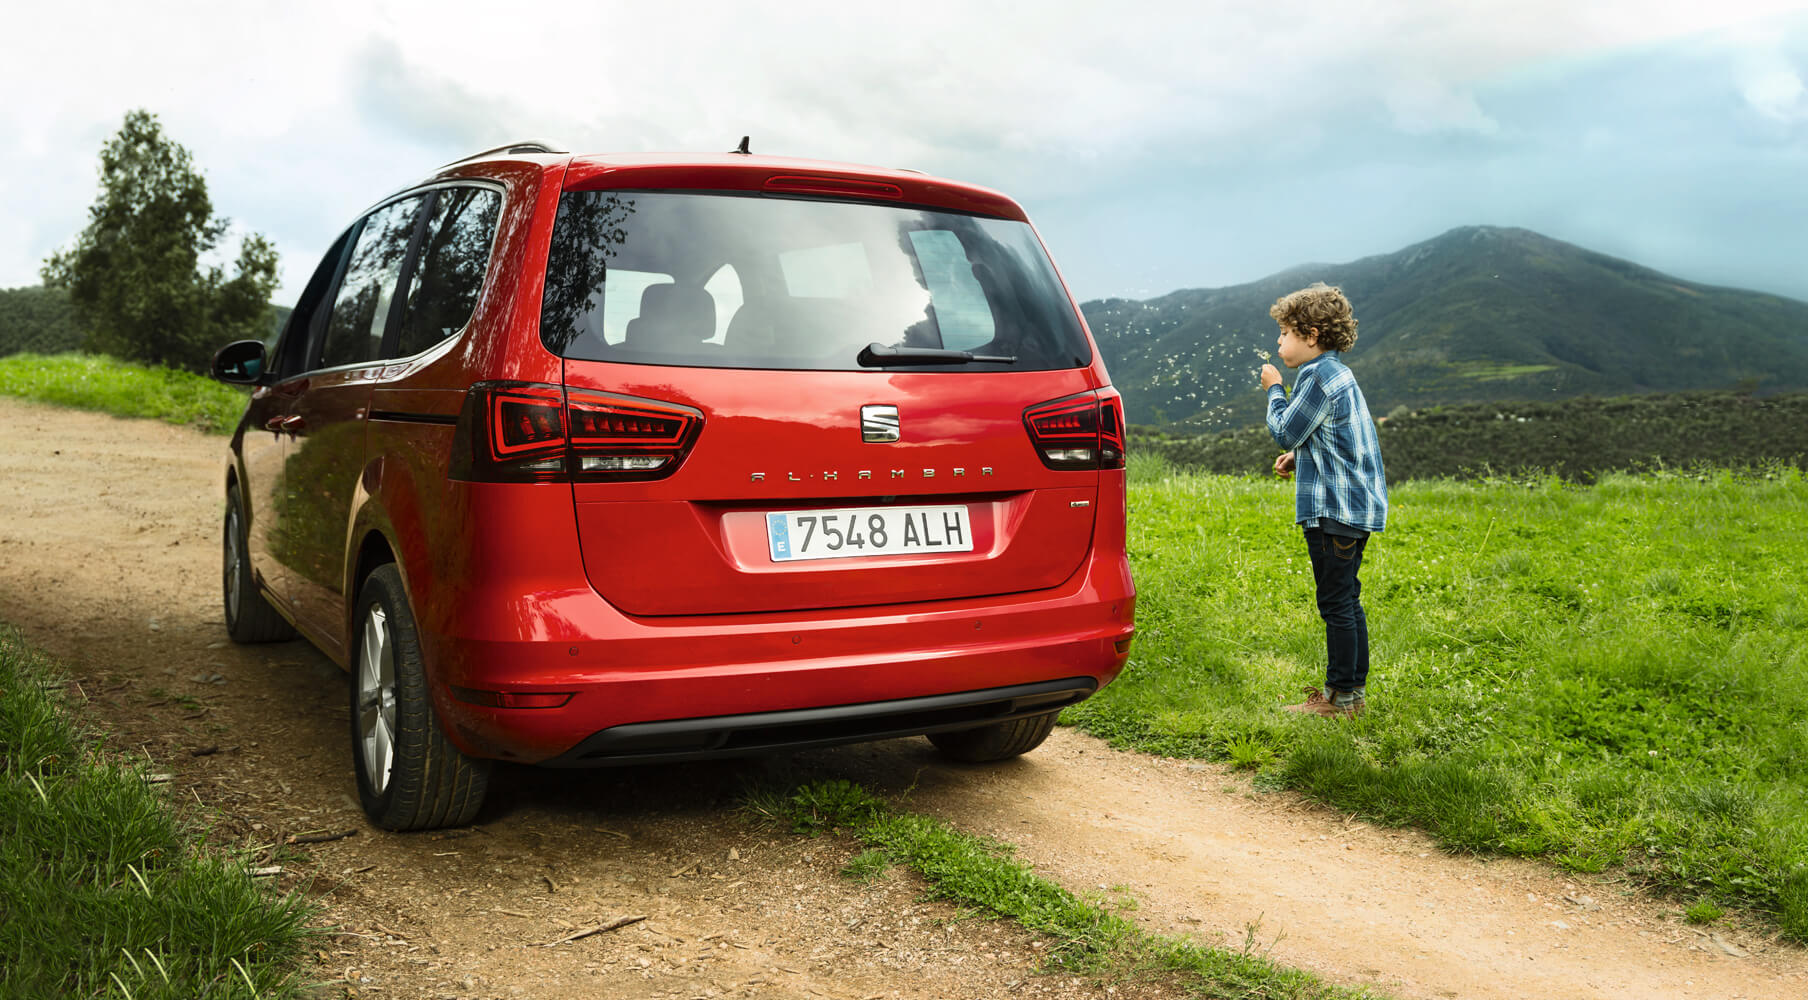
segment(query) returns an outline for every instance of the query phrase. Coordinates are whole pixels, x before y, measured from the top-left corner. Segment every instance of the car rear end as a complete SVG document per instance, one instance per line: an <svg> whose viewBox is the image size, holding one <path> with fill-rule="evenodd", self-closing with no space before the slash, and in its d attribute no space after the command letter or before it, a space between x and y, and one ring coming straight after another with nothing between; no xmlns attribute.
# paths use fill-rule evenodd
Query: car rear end
<svg viewBox="0 0 1808 1000"><path fill-rule="evenodd" d="M1122 408L1074 305L1020 207L993 192L912 174L729 155L679 163L663 158L575 159L566 171L548 238L536 326L522 291L509 349L554 356L541 379L485 378L465 392L449 470L464 552L441 578L424 638L449 734L467 754L573 766L678 759L977 728L1048 715L1091 694L1122 670L1133 629L1134 594L1124 550L1125 491Z"/></svg>

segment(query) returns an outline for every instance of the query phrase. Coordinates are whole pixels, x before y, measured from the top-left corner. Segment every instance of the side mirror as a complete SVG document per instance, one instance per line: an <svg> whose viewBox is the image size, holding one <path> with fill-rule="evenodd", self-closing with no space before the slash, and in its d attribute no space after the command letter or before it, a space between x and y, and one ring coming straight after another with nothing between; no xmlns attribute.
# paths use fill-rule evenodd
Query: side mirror
<svg viewBox="0 0 1808 1000"><path fill-rule="evenodd" d="M263 342L253 340L244 340L231 343L220 349L213 358L210 374L215 379L225 383L242 384L257 384L265 370L266 352Z"/></svg>

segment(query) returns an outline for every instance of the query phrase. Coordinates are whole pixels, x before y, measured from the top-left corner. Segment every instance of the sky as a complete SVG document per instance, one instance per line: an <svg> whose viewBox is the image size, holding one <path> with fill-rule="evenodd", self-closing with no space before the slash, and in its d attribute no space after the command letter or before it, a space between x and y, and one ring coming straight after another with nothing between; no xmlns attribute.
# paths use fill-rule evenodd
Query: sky
<svg viewBox="0 0 1808 1000"><path fill-rule="evenodd" d="M133 108L150 110L203 171L216 212L273 241L282 258L277 302L290 304L332 239L372 203L454 159L510 141L536 137L577 152L726 151L748 134L756 152L918 169L1003 190L1025 206L1078 298L1152 298L1178 289L1238 285L1305 262L1339 263L1397 250L1462 225L1518 226L1692 280L1808 299L1808 0L1255 0L846 3L614 2L546 5L397 0L170 0L157 4L63 0L13 10L0 47L0 135L0 288L37 284L43 258L73 241L98 193L99 151Z"/></svg>

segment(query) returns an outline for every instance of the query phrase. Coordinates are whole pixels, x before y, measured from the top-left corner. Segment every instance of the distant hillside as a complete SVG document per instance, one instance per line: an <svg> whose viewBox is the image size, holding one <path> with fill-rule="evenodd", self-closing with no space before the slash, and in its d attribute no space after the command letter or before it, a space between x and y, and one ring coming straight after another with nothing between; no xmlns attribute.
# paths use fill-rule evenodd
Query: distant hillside
<svg viewBox="0 0 1808 1000"><path fill-rule="evenodd" d="M1266 310L1281 295L1317 280L1340 286L1351 297L1360 324L1358 344L1347 356L1377 417L1403 406L1757 387L1761 392L1808 388L1808 303L1772 295L1696 284L1520 229L1466 226L1397 252L1342 264L1301 266L1248 285L1182 291L1148 301L1108 299L1082 305L1134 424L1179 425L1199 432L1259 422L1261 401L1254 373L1262 362L1257 350L1273 351L1276 329Z"/></svg>
<svg viewBox="0 0 1808 1000"><path fill-rule="evenodd" d="M1592 482L1607 472L1694 474L1705 468L1773 475L1785 466L1808 470L1808 392L1787 392L1761 398L1730 391L1719 391L1440 406L1380 418L1379 435L1388 481L1514 475L1533 471L1575 482ZM1174 466L1222 474L1268 476L1278 450L1263 425L1253 424L1242 429L1184 436L1132 427L1128 450L1137 457L1158 456Z"/></svg>
<svg viewBox="0 0 1808 1000"><path fill-rule="evenodd" d="M0 289L0 357L17 353L56 354L81 349L85 335L77 320L66 289L38 286ZM269 326L267 336L272 338L279 332L292 311L291 307L272 304L269 309Z"/></svg>
<svg viewBox="0 0 1808 1000"><path fill-rule="evenodd" d="M23 352L52 354L79 349L84 335L78 326L66 291L35 286L0 290L0 356Z"/></svg>

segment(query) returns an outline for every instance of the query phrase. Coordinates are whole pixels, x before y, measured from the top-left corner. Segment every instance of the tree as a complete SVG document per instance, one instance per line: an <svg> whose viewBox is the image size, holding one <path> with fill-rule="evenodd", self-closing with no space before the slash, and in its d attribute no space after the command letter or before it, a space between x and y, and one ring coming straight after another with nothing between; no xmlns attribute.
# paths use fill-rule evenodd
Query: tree
<svg viewBox="0 0 1808 1000"><path fill-rule="evenodd" d="M218 246L230 220L214 217L204 181L186 148L166 138L156 116L142 109L129 112L119 133L101 149L101 192L89 212L89 223L70 248L47 257L41 272L46 286L66 288L86 335L87 350L203 372L216 348L234 339L263 339L267 333L270 296L276 284L277 253L260 234L243 238L231 279L220 266L201 267L203 257Z"/></svg>

